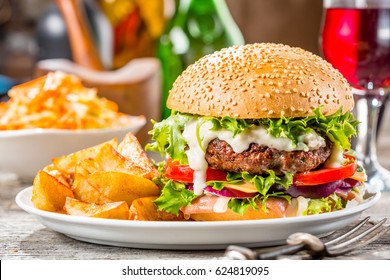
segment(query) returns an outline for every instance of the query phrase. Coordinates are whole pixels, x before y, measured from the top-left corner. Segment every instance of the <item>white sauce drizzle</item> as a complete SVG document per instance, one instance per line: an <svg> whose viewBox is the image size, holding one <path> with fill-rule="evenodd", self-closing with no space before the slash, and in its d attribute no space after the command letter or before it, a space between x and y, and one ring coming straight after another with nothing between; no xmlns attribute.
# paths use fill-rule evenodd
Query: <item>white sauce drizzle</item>
<svg viewBox="0 0 390 280"><path fill-rule="evenodd" d="M310 200L301 196L300 196L298 197L297 198L298 204L297 213L296 211L296 216L302 216L304 211L306 211L308 207L309 201Z"/></svg>
<svg viewBox="0 0 390 280"><path fill-rule="evenodd" d="M298 196L297 198L293 198L291 201L291 202L286 211L286 217L294 217L303 216L303 213L306 209L307 211L308 204L310 199L305 198L302 196Z"/></svg>
<svg viewBox="0 0 390 280"><path fill-rule="evenodd" d="M230 199L230 197L218 197L213 207L213 211L216 213L223 213L227 211L228 207L228 203Z"/></svg>
<svg viewBox="0 0 390 280"><path fill-rule="evenodd" d="M206 185L206 172L208 165L207 161L205 159L205 151L210 141L216 138L226 141L233 149L235 153L240 153L248 149L251 143L255 143L259 145L263 145L280 150L287 151L302 150L307 151L317 149L326 145L324 137L319 136L315 131L299 136L297 146L295 148L291 139L285 138L278 138L268 134L266 128L259 126L254 126L239 134L234 137L231 131L224 129L215 131L211 131L212 125L211 121L200 124L198 122L199 120L192 120L185 128L182 135L187 142L189 148L186 152L189 164L189 165L194 171L194 191L195 195L201 195ZM197 133L197 127L200 126L199 131L200 143L198 142Z"/></svg>
<svg viewBox="0 0 390 280"><path fill-rule="evenodd" d="M333 146L332 151L330 156L324 164L325 167L330 168L336 168L341 166L344 165L344 164L346 160L344 157L344 151L339 144L335 143Z"/></svg>

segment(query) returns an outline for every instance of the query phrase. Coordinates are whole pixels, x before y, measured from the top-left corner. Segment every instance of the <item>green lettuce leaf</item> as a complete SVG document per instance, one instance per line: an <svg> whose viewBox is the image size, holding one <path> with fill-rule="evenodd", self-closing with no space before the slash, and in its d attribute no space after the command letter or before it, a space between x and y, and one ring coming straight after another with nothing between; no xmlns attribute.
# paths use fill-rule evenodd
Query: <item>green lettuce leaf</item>
<svg viewBox="0 0 390 280"><path fill-rule="evenodd" d="M184 183L180 183L172 180L168 180L170 181L165 182L160 196L154 201L157 206L159 211L164 210L171 213L178 215L180 208L191 204L191 201L197 197L193 192L186 189L186 185Z"/></svg>
<svg viewBox="0 0 390 280"><path fill-rule="evenodd" d="M254 125L253 123L249 123L245 120L243 119L236 119L231 117L225 116L227 117L217 118L207 118L212 121L213 127L210 129L216 131L214 130L226 129L232 132L233 132L233 137L243 132Z"/></svg>
<svg viewBox="0 0 390 280"><path fill-rule="evenodd" d="M291 173L285 173L284 176L276 176L273 170L268 170L268 176L264 175L254 175L250 174L247 172L243 172L239 175L237 172L235 176L227 177L229 181L229 178L233 178L237 182L240 177L244 180L253 184L254 184L257 190L261 195L266 196L268 193L271 186L275 184L279 184L286 188L287 189L292 185L293 179L293 174Z"/></svg>
<svg viewBox="0 0 390 280"><path fill-rule="evenodd" d="M228 208L232 210L234 212L238 214L243 215L251 208L255 210L258 210L257 203L259 195L256 196L252 198L238 199L233 198L229 200L228 204Z"/></svg>
<svg viewBox="0 0 390 280"><path fill-rule="evenodd" d="M345 208L347 201L344 199L340 197L335 194L331 194L331 195L325 198L317 199L310 199L308 205L307 209L303 212L303 215L311 215L324 213L342 209Z"/></svg>
<svg viewBox="0 0 390 280"><path fill-rule="evenodd" d="M264 212L266 209L266 202L269 197L273 196L282 197L289 200L291 197L281 192L269 193L269 189L275 184L279 184L287 189L291 186L293 177L293 173L287 173L283 176L276 176L272 170L268 170L268 175L252 175L247 172L237 173L230 172L227 176L227 182L230 184L239 184L245 181L253 183L260 194L253 197L254 198L236 199L232 198L228 204L228 208L234 212L243 215L249 208L258 209L257 205L259 201L262 203ZM207 184L217 190L222 190L224 187L224 181L208 181Z"/></svg>
<svg viewBox="0 0 390 280"><path fill-rule="evenodd" d="M321 111L321 106L314 111L314 115L303 118L288 118L284 117L273 119L250 119L246 120L227 117L218 118L208 117L203 117L175 112L168 118L160 122L153 121L154 127L149 133L152 137L153 142L146 145L146 150L157 152L163 156L167 155L174 160L178 160L183 164L189 163L188 162L185 150L187 143L182 135L185 125L196 118L200 119L199 125L211 120L213 125L211 130L227 129L232 132L234 136L243 132L254 125L262 125L267 129L268 133L275 137L283 137L292 140L293 144L297 145L299 136L314 131L318 133L326 135L332 142L337 143L345 150L350 150L350 138L356 135L358 123L350 112L342 114L342 108L332 115L328 116L324 116ZM195 136L200 143L199 127Z"/></svg>
<svg viewBox="0 0 390 280"><path fill-rule="evenodd" d="M247 181L255 185L259 193L259 194L252 198L238 199L233 198L229 201L228 206L230 209L239 214L244 214L249 208L258 209L257 205L260 201L265 211L266 200L272 196L282 197L286 199L290 199L290 196L281 192L269 193L269 190L273 184L279 184L283 186L287 189L292 183L292 174L288 173L283 176L276 176L272 170L268 171L269 175L251 175L247 172L237 173L228 173L227 180L229 184L238 184ZM186 184L162 178L160 178L154 182L162 187L162 192L159 198L155 202L159 210L164 210L171 213L178 214L180 208L191 204L192 200L197 197L193 192L186 189ZM206 184L217 190L222 190L224 187L224 181L208 181Z"/></svg>
<svg viewBox="0 0 390 280"><path fill-rule="evenodd" d="M168 118L160 122L152 121L153 125L153 129L149 133L152 137L153 142L146 145L145 149L151 151L159 153L163 158L167 155L171 158L175 160L179 160L183 165L188 163L187 157L185 153L185 148L187 144L183 136L182 137L182 132L186 124L193 120L194 116L183 114L173 114Z"/></svg>
<svg viewBox="0 0 390 280"><path fill-rule="evenodd" d="M258 205L261 205L263 211L267 211L266 206L266 201L267 201L269 197L276 197L283 198L289 201L290 202L292 197L281 192L274 192L276 193L265 194L267 195L263 196L259 194L252 198L238 199L232 198L228 203L228 208L232 210L234 212L241 215L244 215L249 209L258 210Z"/></svg>
<svg viewBox="0 0 390 280"><path fill-rule="evenodd" d="M283 117L278 119L259 119L257 124L268 127L267 132L276 137L285 137L291 139L295 145L298 141L298 136L304 133L308 133L313 130L322 134L325 134L332 142L337 143L345 150L350 150L350 138L356 136L358 123L350 112L342 113L342 108L332 115L328 116L324 116L321 111L321 106L314 111L314 115L303 118L287 118Z"/></svg>

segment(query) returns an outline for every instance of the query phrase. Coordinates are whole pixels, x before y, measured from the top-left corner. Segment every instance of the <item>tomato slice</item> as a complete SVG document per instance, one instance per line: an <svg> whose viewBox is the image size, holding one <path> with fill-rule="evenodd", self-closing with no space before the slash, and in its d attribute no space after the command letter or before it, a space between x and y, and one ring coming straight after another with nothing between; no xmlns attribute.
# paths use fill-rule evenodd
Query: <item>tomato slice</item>
<svg viewBox="0 0 390 280"><path fill-rule="evenodd" d="M183 165L178 161L174 161L170 159L167 162L164 174L166 178L186 183L193 183L194 170L189 167L189 165ZM208 168L206 172L206 181L226 181L227 172L211 168Z"/></svg>
<svg viewBox="0 0 390 280"><path fill-rule="evenodd" d="M307 172L295 174L293 180L293 184L297 186L303 186L318 185L344 179L349 178L355 174L357 167L357 163L355 158L350 156L345 156L350 160L354 160L340 167L336 168L326 168L314 171Z"/></svg>
<svg viewBox="0 0 390 280"><path fill-rule="evenodd" d="M357 163L355 158L351 156L346 156L350 161L346 164L337 168L326 168L314 171L295 174L293 180L293 184L297 186L307 186L318 185L327 183L352 177L355 173L357 168ZM170 159L167 162L164 174L165 177L173 180L188 183L193 183L194 170L189 167L189 165L183 165L178 161L174 161ZM226 181L227 172L211 168L208 168L206 172L206 181Z"/></svg>

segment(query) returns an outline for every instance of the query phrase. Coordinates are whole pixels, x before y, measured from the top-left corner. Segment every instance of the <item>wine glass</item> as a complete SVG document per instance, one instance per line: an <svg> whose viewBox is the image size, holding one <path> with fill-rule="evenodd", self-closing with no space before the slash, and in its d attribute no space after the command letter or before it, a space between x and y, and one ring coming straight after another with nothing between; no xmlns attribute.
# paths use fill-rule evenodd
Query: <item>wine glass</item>
<svg viewBox="0 0 390 280"><path fill-rule="evenodd" d="M353 88L355 103L355 114L360 123L358 127L359 133L354 147L356 151L358 160L366 170L369 185L376 187L384 191L390 191L390 172L381 166L377 160L376 143L376 136L379 110L384 110L383 102L390 89L384 85L390 76L390 1L386 0L323 0L324 10L320 42L321 47L324 58L328 61L344 75Z"/></svg>

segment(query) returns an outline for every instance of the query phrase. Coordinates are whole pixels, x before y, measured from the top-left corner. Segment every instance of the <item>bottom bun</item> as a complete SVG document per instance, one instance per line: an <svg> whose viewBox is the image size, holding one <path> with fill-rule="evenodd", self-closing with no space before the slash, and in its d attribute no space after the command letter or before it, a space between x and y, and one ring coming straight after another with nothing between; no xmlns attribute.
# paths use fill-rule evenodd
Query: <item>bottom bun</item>
<svg viewBox="0 0 390 280"><path fill-rule="evenodd" d="M256 220L263 219L280 218L284 217L289 204L287 200L283 198L276 198L272 197L267 199L266 206L264 210L262 204L259 204L257 210L251 208L242 215L236 213L229 209L228 208L226 212L220 213L213 212L192 214L190 215L190 219L197 221L221 221L244 220Z"/></svg>

